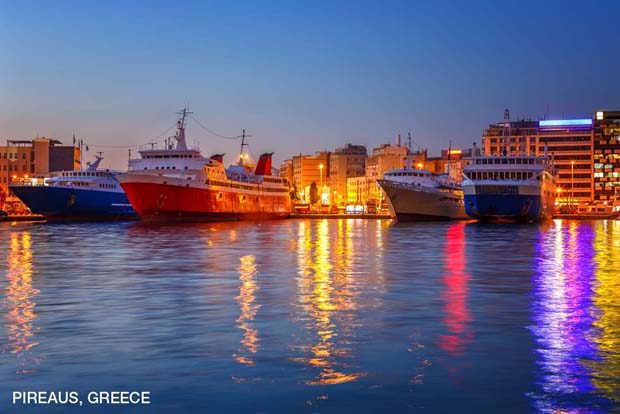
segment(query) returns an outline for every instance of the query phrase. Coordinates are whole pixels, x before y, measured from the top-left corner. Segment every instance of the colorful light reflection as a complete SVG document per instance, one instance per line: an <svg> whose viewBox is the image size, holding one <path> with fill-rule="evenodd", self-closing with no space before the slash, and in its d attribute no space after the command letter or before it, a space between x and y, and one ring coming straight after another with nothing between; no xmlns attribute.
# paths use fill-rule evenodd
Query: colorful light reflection
<svg viewBox="0 0 620 414"><path fill-rule="evenodd" d="M593 306L591 313L595 316L594 329L590 339L597 347L597 358L588 363L589 368L593 371L592 383L604 397L615 403L620 410L620 366L620 222L614 221L597 222L596 229L596 239L594 244L596 268L596 283L594 287Z"/></svg>
<svg viewBox="0 0 620 414"><path fill-rule="evenodd" d="M39 344L34 338L34 322L37 318L35 311L36 304L35 299L39 292L32 284L33 275L31 241L29 232L11 233L8 257L8 266L7 277L9 284L6 289L6 306L8 310L6 316L8 341L3 348L17 357L17 373L22 374L30 373L34 370L34 366L39 364L39 360L30 355L31 349Z"/></svg>
<svg viewBox="0 0 620 414"><path fill-rule="evenodd" d="M467 326L472 320L467 304L467 286L470 276L466 271L465 236L465 223L458 223L451 226L447 232L447 241L444 254L445 261L443 281L446 287L442 295L445 302L444 309L444 322L449 333L441 336L439 346L453 355L461 355L466 344L472 341L472 335Z"/></svg>
<svg viewBox="0 0 620 414"><path fill-rule="evenodd" d="M298 232L298 302L303 315L299 317L304 325L303 341L311 341L294 347L305 355L292 359L320 370L314 378L307 381L307 385L332 385L355 381L367 374L355 371L352 361L352 329L354 325L353 312L356 308L355 298L358 293L348 270L351 265L350 252L351 246L346 244L351 228L348 223L344 226L339 222L336 242L331 250L330 227L329 220L321 220L314 227L310 222L300 221Z"/></svg>
<svg viewBox="0 0 620 414"><path fill-rule="evenodd" d="M257 269L255 256L251 255L247 255L240 258L240 265L239 269L240 279L240 292L236 299L238 302L241 310L241 314L236 320L237 324L236 327L243 331L243 337L240 343L242 346L234 356L235 360L240 363L249 366L253 366L255 362L252 356L257 353L259 349L259 341L258 332L253 323L257 313L260 308L260 304L257 304L255 295L258 289L256 281Z"/></svg>
<svg viewBox="0 0 620 414"><path fill-rule="evenodd" d="M537 370L536 381L540 391L531 394L539 412L551 413L593 413L604 412L605 400L601 399L601 388L595 381L599 374L593 367L601 358L600 345L593 339L597 337L596 316L601 311L593 295L599 283L600 264L595 255L594 246L596 242L594 227L599 224L583 222L557 222L542 233L537 248L536 274L533 280L532 318L534 323L530 328L536 340Z"/></svg>

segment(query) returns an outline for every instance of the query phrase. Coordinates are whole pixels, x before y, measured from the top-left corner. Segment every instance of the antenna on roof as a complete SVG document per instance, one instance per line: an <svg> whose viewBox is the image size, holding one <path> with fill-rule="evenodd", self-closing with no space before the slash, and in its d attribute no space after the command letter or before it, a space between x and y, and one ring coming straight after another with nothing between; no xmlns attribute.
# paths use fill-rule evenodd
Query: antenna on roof
<svg viewBox="0 0 620 414"><path fill-rule="evenodd" d="M412 132L408 131L408 151L411 155L412 151L412 140L411 133Z"/></svg>
<svg viewBox="0 0 620 414"><path fill-rule="evenodd" d="M509 109L505 109L504 118L504 123L502 135L502 155L505 156L507 155L507 148L506 144L507 144L508 137L510 134L509 127L510 129L510 113Z"/></svg>

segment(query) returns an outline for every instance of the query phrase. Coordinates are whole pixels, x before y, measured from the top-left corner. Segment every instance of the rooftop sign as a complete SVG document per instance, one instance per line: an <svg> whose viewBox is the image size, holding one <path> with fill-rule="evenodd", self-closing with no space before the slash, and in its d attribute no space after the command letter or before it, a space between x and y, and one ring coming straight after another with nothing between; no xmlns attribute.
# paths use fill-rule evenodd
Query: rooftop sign
<svg viewBox="0 0 620 414"><path fill-rule="evenodd" d="M592 126L592 119L569 119L567 120L543 120L539 121L539 127L565 127L586 126Z"/></svg>

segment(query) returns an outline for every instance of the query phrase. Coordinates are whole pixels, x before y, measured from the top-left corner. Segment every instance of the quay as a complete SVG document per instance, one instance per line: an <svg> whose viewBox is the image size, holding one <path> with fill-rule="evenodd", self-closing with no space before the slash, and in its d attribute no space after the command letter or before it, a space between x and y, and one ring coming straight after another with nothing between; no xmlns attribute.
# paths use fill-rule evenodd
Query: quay
<svg viewBox="0 0 620 414"><path fill-rule="evenodd" d="M305 219L309 218L322 219L392 219L393 217L388 214L342 214L334 213L336 214L324 213L295 213L289 215L289 218L294 219Z"/></svg>
<svg viewBox="0 0 620 414"><path fill-rule="evenodd" d="M619 216L615 215L601 215L595 214L575 213L571 214L565 213L561 213L553 215L553 219L581 220L617 220Z"/></svg>
<svg viewBox="0 0 620 414"><path fill-rule="evenodd" d="M45 217L41 215L33 214L35 215L10 215L2 217L0 217L0 222L39 222L46 221Z"/></svg>

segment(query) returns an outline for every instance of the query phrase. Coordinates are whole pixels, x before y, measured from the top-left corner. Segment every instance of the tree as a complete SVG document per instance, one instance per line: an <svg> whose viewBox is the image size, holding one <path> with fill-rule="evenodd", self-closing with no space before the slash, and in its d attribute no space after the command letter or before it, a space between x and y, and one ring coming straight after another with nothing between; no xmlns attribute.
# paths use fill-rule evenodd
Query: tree
<svg viewBox="0 0 620 414"><path fill-rule="evenodd" d="M289 194L292 201L299 201L300 199L297 188L295 184L294 183Z"/></svg>
<svg viewBox="0 0 620 414"><path fill-rule="evenodd" d="M318 188L317 183L313 181L310 186L309 195L311 205L312 204L317 204L319 200Z"/></svg>

